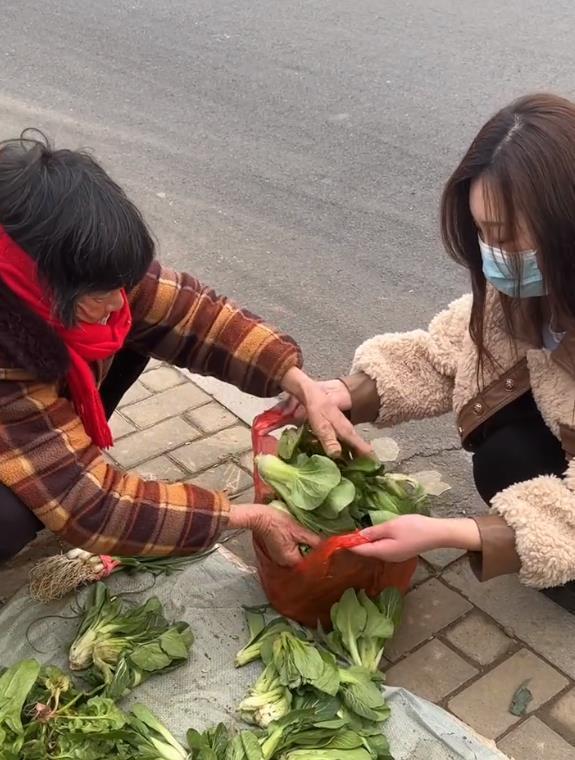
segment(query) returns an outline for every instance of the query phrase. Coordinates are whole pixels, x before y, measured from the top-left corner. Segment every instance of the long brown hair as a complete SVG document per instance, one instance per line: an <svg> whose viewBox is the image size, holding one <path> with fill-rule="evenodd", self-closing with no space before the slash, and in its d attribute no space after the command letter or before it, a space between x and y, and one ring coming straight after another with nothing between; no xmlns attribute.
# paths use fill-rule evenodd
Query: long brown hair
<svg viewBox="0 0 575 760"><path fill-rule="evenodd" d="M479 358L478 373L482 371L484 359L491 357L484 343L484 317L486 286L478 240L478 232L470 210L469 192L474 180L481 177L492 191L489 205L495 204L507 226L514 230L518 217L523 220L538 252L538 260L543 273L549 301L554 311L566 319L575 320L575 104L563 98L549 94L534 94L519 99L497 113L481 129L459 165L446 184L441 200L441 227L444 244L450 256L470 270L473 300L470 324L470 333L477 349ZM512 332L512 315L518 300L501 295L501 303L508 326ZM541 309L531 309L532 328L541 329Z"/></svg>

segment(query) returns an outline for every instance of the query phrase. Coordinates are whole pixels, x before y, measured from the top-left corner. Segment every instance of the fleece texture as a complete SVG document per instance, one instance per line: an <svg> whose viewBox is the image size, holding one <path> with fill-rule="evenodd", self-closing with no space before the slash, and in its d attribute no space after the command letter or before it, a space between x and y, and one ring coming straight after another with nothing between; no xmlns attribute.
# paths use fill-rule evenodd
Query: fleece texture
<svg viewBox="0 0 575 760"><path fill-rule="evenodd" d="M379 335L363 343L356 352L351 372L363 372L375 381L380 399L379 426L390 426L406 421L436 416L451 411L457 413L485 388L500 379L522 359L526 360L534 399L548 427L558 438L561 426L573 428L575 424L575 375L554 360L552 352L526 340L512 339L506 328L498 294L491 288L487 295L485 318L485 341L494 361L486 363L481 379L477 378L477 353L469 332L472 297L467 295L457 300L432 320L427 331L417 330L408 333ZM572 460L563 479L546 476L512 486L495 496L490 511L501 516L515 532L517 548L521 561L520 578L525 584L540 588L560 585L575 578L575 464Z"/></svg>

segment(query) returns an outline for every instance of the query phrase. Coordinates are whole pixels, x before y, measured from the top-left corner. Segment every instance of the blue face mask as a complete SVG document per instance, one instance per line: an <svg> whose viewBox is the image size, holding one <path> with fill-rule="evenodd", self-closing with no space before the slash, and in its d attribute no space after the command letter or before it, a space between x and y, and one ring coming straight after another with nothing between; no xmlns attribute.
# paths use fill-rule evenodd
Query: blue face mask
<svg viewBox="0 0 575 760"><path fill-rule="evenodd" d="M489 246L479 237L479 242L483 265L483 272L487 280L498 290L508 296L525 298L530 297L539 297L545 295L546 291L542 273L537 262L537 255L535 249L511 254L507 253L500 248ZM520 278L518 279L509 261L511 256L521 256Z"/></svg>

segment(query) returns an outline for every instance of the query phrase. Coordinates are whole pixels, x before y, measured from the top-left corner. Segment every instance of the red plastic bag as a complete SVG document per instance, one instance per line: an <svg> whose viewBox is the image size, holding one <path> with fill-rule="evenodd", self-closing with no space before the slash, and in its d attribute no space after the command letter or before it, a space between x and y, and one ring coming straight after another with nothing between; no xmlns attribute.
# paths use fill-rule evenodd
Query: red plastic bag
<svg viewBox="0 0 575 760"><path fill-rule="evenodd" d="M364 589L370 597L376 597L385 587L396 586L403 594L407 591L417 564L417 558L399 563L390 563L359 556L348 550L365 541L358 531L347 535L331 537L325 540L294 567L283 567L276 564L269 556L264 546L254 539L254 547L260 580L269 602L279 613L309 627L316 627L318 619L326 630L330 628L330 610L347 588ZM280 411L272 409L256 418L252 428L252 440L254 456L261 453L276 453L278 440L269 433L288 424L292 421ZM255 500L260 503L267 503L274 495L254 468Z"/></svg>

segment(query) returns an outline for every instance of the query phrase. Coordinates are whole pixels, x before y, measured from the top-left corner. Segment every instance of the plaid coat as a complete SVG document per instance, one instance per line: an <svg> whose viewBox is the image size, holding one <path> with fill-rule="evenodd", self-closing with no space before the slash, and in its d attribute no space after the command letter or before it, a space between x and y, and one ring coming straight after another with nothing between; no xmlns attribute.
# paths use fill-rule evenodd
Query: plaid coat
<svg viewBox="0 0 575 760"><path fill-rule="evenodd" d="M0 478L48 528L72 544L96 553L119 555L193 553L211 545L225 526L230 505L224 494L209 491L187 483L168 483L146 480L113 467L89 438L67 395L65 379L67 352L53 332L1 285L0 290ZM280 380L289 368L301 365L301 351L292 339L279 333L186 274L177 273L154 263L141 283L129 294L134 324L125 346L195 372L214 376L256 396L273 396L278 392ZM110 361L93 368L99 383L104 380Z"/></svg>

